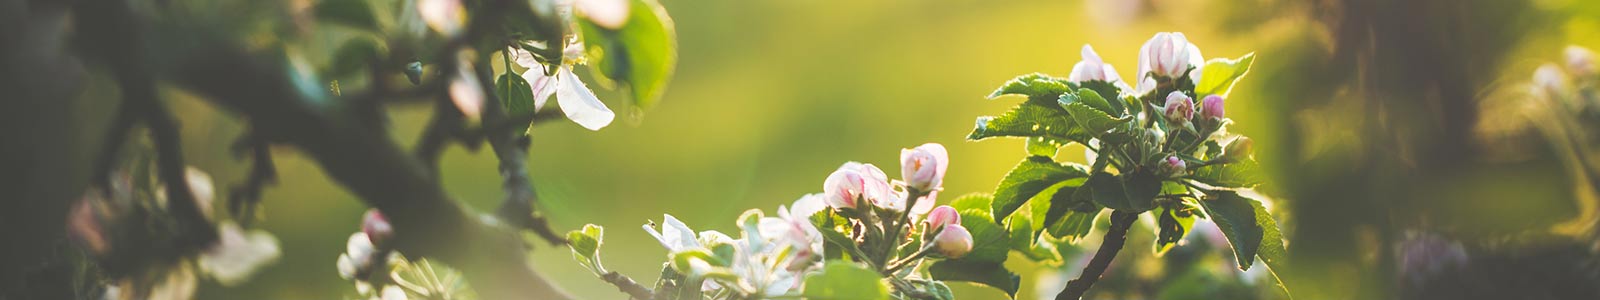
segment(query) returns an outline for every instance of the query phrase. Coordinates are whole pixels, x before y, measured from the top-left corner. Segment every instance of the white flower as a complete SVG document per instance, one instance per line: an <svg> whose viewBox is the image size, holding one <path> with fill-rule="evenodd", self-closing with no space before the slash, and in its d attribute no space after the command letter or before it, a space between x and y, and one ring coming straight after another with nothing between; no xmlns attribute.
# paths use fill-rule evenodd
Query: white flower
<svg viewBox="0 0 1600 300"><path fill-rule="evenodd" d="M787 246L794 250L794 257L788 265L792 269L802 269L810 264L813 258L819 257L823 250L823 243L821 233L810 221L810 217L824 208L821 194L809 194L795 201L791 207L780 206L778 210L778 217L768 217L762 218L759 224L761 235L777 243L779 247Z"/></svg>
<svg viewBox="0 0 1600 300"><path fill-rule="evenodd" d="M607 126L614 120L615 114L572 72L570 64L564 63L558 68L554 76L547 75L545 66L533 58L532 54L522 49L513 49L512 54L516 63L528 70L521 74L533 91L536 111L541 109L548 98L554 95L567 118L589 130L598 130ZM581 44L573 44L563 49L569 54L563 55L573 57L575 61L581 59Z"/></svg>
<svg viewBox="0 0 1600 300"><path fill-rule="evenodd" d="M1199 82L1204 59L1198 47L1190 43L1182 33L1172 32L1162 32L1157 34L1144 44L1141 48L1139 57L1137 93L1144 94L1155 88L1157 84L1156 80L1148 76L1153 74L1158 77L1173 79L1182 77L1191 66L1195 69L1190 74L1193 82Z"/></svg>
<svg viewBox="0 0 1600 300"><path fill-rule="evenodd" d="M675 253L683 251L702 247L693 230L677 219L669 214L664 214L660 231L648 225L644 225L643 228L669 250L669 253Z"/></svg>
<svg viewBox="0 0 1600 300"><path fill-rule="evenodd" d="M1116 82L1120 82L1120 76L1113 66L1106 64L1090 45L1085 44L1081 49L1082 60L1074 65L1070 74L1068 80L1074 82L1095 81Z"/></svg>
<svg viewBox="0 0 1600 300"><path fill-rule="evenodd" d="M372 258L377 252L374 246L364 232L358 232L351 235L347 241L347 248L345 253L341 254L336 263L338 269L342 278L348 279L363 280L357 277L362 270L367 269L373 260Z"/></svg>
<svg viewBox="0 0 1600 300"><path fill-rule="evenodd" d="M280 251L277 241L271 234L261 230L251 230L247 232L234 223L230 222L223 222L218 227L218 240L216 244L202 253L199 259L199 266L202 271L209 274L221 284L227 286L232 286L247 280L254 271L276 260L280 256Z"/></svg>
<svg viewBox="0 0 1600 300"><path fill-rule="evenodd" d="M408 294L400 287L396 285L387 285L380 291L381 297L378 299L385 300L409 300Z"/></svg>

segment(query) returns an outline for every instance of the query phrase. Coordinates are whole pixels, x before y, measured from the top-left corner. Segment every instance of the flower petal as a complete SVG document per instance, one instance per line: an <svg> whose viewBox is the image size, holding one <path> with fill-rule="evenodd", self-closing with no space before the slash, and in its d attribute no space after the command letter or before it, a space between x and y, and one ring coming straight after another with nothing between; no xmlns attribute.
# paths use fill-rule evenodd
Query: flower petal
<svg viewBox="0 0 1600 300"><path fill-rule="evenodd" d="M541 110L550 97L556 93L558 87L554 76L549 76L545 75L543 65L534 64L535 66L522 73L522 77L528 82L532 91L536 112Z"/></svg>
<svg viewBox="0 0 1600 300"><path fill-rule="evenodd" d="M264 231L258 230L245 231L232 222L224 222L218 226L219 239L216 244L202 253L199 259L199 267L224 286L232 286L247 280L256 270L276 260L281 253L276 239L270 234Z"/></svg>
<svg viewBox="0 0 1600 300"><path fill-rule="evenodd" d="M563 67L559 72L557 82L560 86L556 90L556 96L561 108L568 118L583 127L592 130L598 130L607 126L615 119L615 113L605 106L585 84L567 67Z"/></svg>

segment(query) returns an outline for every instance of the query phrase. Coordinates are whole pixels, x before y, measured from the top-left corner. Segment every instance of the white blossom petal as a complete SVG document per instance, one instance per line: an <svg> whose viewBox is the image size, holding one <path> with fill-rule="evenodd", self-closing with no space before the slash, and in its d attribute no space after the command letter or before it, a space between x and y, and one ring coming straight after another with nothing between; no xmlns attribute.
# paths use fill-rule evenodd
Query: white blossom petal
<svg viewBox="0 0 1600 300"><path fill-rule="evenodd" d="M460 32L464 26L466 20L465 9L460 0L418 0L416 3L418 12L422 20L432 29L446 36L454 36Z"/></svg>
<svg viewBox="0 0 1600 300"><path fill-rule="evenodd" d="M580 12L588 19L598 25L610 29L618 29L625 25L628 20L630 5L629 0L579 0L575 2L576 10Z"/></svg>
<svg viewBox="0 0 1600 300"><path fill-rule="evenodd" d="M521 75L529 84L532 91L535 107L535 111L540 111L550 97L556 93L558 86L554 76L547 76L542 65L536 64Z"/></svg>
<svg viewBox="0 0 1600 300"><path fill-rule="evenodd" d="M558 74L557 82L560 86L556 90L556 96L561 108L568 118L583 127L592 130L598 130L607 126L615 119L615 113L605 106L585 84L567 67L562 67Z"/></svg>
<svg viewBox="0 0 1600 300"><path fill-rule="evenodd" d="M200 255L199 267L224 286L232 286L247 280L256 270L276 260L281 253L276 239L269 233L259 230L244 231L238 225L231 222L224 222L218 226L218 243Z"/></svg>

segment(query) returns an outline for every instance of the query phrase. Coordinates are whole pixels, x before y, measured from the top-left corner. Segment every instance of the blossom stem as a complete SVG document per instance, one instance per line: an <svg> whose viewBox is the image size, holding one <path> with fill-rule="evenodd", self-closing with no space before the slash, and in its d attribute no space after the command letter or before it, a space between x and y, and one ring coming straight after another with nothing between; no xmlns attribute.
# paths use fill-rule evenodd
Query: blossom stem
<svg viewBox="0 0 1600 300"><path fill-rule="evenodd" d="M906 266L910 265L909 263L923 257L933 249L933 243L928 243L921 248L916 252L906 257L892 263L880 273L884 275L888 275L900 270Z"/></svg>
<svg viewBox="0 0 1600 300"><path fill-rule="evenodd" d="M877 259L880 266L887 266L888 259L892 257L894 250L898 248L903 241L900 230L905 225L909 222L909 218L912 208L925 192L919 190L914 188L907 187L904 211L900 212L896 217L886 220L885 229L888 233L885 237L886 243L883 244L881 251L881 257Z"/></svg>
<svg viewBox="0 0 1600 300"><path fill-rule="evenodd" d="M1074 300L1081 299L1084 293L1098 281L1116 255L1124 246L1126 235L1132 225L1138 218L1138 213L1115 211L1111 216L1111 225L1100 246L1096 253L1084 269L1079 277L1068 282L1066 288L1056 296L1055 300Z"/></svg>

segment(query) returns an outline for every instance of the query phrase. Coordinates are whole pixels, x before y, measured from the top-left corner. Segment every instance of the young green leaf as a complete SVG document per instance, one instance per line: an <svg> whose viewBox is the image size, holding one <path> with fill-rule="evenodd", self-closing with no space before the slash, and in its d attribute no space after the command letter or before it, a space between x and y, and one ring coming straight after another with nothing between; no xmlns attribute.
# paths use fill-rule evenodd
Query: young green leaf
<svg viewBox="0 0 1600 300"><path fill-rule="evenodd" d="M1159 206L1154 212L1157 219L1157 234L1153 249L1155 254L1161 255L1168 251L1188 233L1193 226L1196 208L1185 202L1178 202Z"/></svg>
<svg viewBox="0 0 1600 300"><path fill-rule="evenodd" d="M1088 234L1093 226L1094 220L1102 208L1090 199L1075 197L1075 192L1081 188L1085 181L1081 180L1067 180L1047 188L1029 200L1045 204L1046 210L1038 206L1031 207L1035 210L1035 218L1040 220L1041 225L1040 229L1047 231L1053 236L1065 239L1070 242L1075 242Z"/></svg>
<svg viewBox="0 0 1600 300"><path fill-rule="evenodd" d="M615 30L605 29L585 19L579 22L591 66L608 78L625 82L630 85L635 104L641 109L646 109L654 105L662 95L675 67L677 54L674 25L664 8L655 0L630 0L629 17L623 27Z"/></svg>
<svg viewBox="0 0 1600 300"><path fill-rule="evenodd" d="M990 209L993 198L992 195L985 193L970 193L959 197L951 201L950 204L957 212L971 209Z"/></svg>
<svg viewBox="0 0 1600 300"><path fill-rule="evenodd" d="M1124 115L1121 105L1113 101L1110 101L1100 95L1099 93L1087 88L1079 88L1074 95L1075 102L1084 104L1096 109L1110 116L1120 116ZM1070 101L1058 101L1064 105ZM1069 99L1064 94L1062 99Z"/></svg>
<svg viewBox="0 0 1600 300"><path fill-rule="evenodd" d="M1031 101L1052 102L1063 94L1068 93L1076 89L1076 85L1062 78L1056 78L1040 73L1034 73L1020 76L1006 82L989 95L989 99L997 98L1003 95L1019 95L1028 97Z"/></svg>
<svg viewBox="0 0 1600 300"><path fill-rule="evenodd" d="M1247 74L1254 61L1254 53L1250 53L1233 60L1219 58L1208 61L1203 69L1200 82L1196 84L1195 91L1197 95L1209 95L1214 94L1226 97L1238 79Z"/></svg>
<svg viewBox="0 0 1600 300"><path fill-rule="evenodd" d="M877 272L852 262L835 260L826 262L821 272L812 273L805 277L803 294L807 299L852 300L858 299L865 300L889 300L889 289Z"/></svg>
<svg viewBox="0 0 1600 300"><path fill-rule="evenodd" d="M602 244L603 238L603 227L593 224L587 224L580 230L574 230L567 233L566 237L569 247L573 253L575 259L585 266L597 273L603 273L605 272L599 258L599 248Z"/></svg>
<svg viewBox="0 0 1600 300"><path fill-rule="evenodd" d="M958 210L961 217L961 225L967 229L973 238L973 250L961 258L962 260L983 261L1000 263L1005 261L1009 249L1007 241L1009 237L1008 232L992 219L988 207L983 208Z"/></svg>
<svg viewBox="0 0 1600 300"><path fill-rule="evenodd" d="M1083 98L1078 98L1081 101L1062 104L1060 106L1067 111L1071 118L1081 131L1092 137L1098 137L1115 128L1132 120L1131 116L1119 118L1113 118L1104 111L1100 109L1084 103Z"/></svg>
<svg viewBox="0 0 1600 300"><path fill-rule="evenodd" d="M933 279L945 281L962 281L976 283L999 289L1014 297L1020 286L1020 277L1004 268L1003 264L1000 263L960 259L958 260L943 260L934 262L928 269Z"/></svg>
<svg viewBox="0 0 1600 300"><path fill-rule="evenodd" d="M1035 101L1029 101L1018 105L999 117L978 117L974 130L966 137L970 140L979 140L987 138L1004 136L1009 137L1042 138L1059 143L1066 141L1085 143L1089 140L1090 136L1073 123L1066 111L1053 104L1045 104Z"/></svg>
<svg viewBox="0 0 1600 300"><path fill-rule="evenodd" d="M1240 269L1247 269L1253 264L1255 256L1260 254L1270 267L1281 262L1286 252L1276 221L1271 217L1259 201L1245 197L1232 190L1207 191L1207 198L1200 202L1205 211L1222 231L1234 250Z"/></svg>
<svg viewBox="0 0 1600 300"><path fill-rule="evenodd" d="M1046 188L1069 179L1087 177L1088 173L1084 168L1056 163L1048 157L1038 156L1031 156L1026 158L1010 171L1001 181L996 190L995 195L991 208L994 213L993 218L1003 219L1012 214L1027 201Z"/></svg>
<svg viewBox="0 0 1600 300"><path fill-rule="evenodd" d="M1161 190L1161 180L1150 172L1139 172L1117 175L1102 172L1091 175L1085 183L1086 189L1080 189L1076 193L1088 193L1073 195L1077 197L1090 196L1094 202L1112 209L1128 212L1143 212L1154 208L1154 198Z"/></svg>
<svg viewBox="0 0 1600 300"><path fill-rule="evenodd" d="M502 104L508 115L514 119L517 117L531 115L535 113L535 102L533 92L528 82L520 76L512 72L507 72L500 76L496 81L496 92L499 98L503 100ZM525 133L531 125L531 123L524 123L522 124L515 124L511 127L512 132Z"/></svg>
<svg viewBox="0 0 1600 300"><path fill-rule="evenodd" d="M1031 137L1026 139L1025 145L1025 149L1029 154L1034 156L1053 157L1056 155L1060 147L1065 146L1067 142L1045 137Z"/></svg>
<svg viewBox="0 0 1600 300"><path fill-rule="evenodd" d="M1258 163L1253 159L1247 159L1239 161L1223 164L1209 165L1196 169L1190 177L1195 180L1212 186L1236 188L1246 188L1253 187L1262 183L1263 179Z"/></svg>

